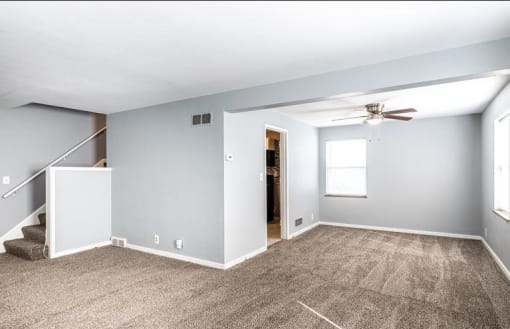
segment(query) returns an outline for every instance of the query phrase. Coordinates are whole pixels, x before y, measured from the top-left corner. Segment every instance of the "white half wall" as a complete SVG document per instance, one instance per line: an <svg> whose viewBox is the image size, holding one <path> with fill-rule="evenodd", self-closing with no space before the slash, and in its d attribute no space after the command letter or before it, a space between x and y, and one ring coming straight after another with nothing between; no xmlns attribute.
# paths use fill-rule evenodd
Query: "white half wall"
<svg viewBox="0 0 510 329"><path fill-rule="evenodd" d="M49 257L53 258L109 244L111 235L111 168L102 168L52 167L47 172L47 243L49 247Z"/></svg>

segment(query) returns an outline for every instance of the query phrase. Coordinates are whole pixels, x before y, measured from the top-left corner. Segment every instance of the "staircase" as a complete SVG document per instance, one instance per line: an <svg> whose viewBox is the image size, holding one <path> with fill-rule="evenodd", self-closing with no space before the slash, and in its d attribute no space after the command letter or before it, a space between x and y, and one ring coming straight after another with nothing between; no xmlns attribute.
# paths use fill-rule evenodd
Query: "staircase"
<svg viewBox="0 0 510 329"><path fill-rule="evenodd" d="M32 225L23 227L22 230L24 238L4 241L4 245L6 252L28 260L39 260L44 258L46 233L46 213L38 214L40 225Z"/></svg>

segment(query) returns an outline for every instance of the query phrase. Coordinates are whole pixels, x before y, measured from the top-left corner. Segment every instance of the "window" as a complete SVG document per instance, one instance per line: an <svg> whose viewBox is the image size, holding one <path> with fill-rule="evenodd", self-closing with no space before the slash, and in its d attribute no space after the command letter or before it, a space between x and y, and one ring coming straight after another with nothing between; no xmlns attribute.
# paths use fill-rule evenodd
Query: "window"
<svg viewBox="0 0 510 329"><path fill-rule="evenodd" d="M350 140L346 140L330 141L326 142L326 195L339 196L366 197L367 193L366 163L367 153L367 143L365 139L354 139Z"/></svg>
<svg viewBox="0 0 510 329"><path fill-rule="evenodd" d="M510 114L509 112L495 121L494 132L494 189L494 209L497 214L510 221Z"/></svg>

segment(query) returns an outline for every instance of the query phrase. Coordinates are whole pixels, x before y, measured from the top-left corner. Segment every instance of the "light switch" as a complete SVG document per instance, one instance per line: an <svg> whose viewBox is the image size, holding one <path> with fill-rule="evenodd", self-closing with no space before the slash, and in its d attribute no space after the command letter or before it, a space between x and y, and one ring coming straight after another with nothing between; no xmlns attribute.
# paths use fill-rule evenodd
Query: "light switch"
<svg viewBox="0 0 510 329"><path fill-rule="evenodd" d="M9 185L10 183L10 176L3 176L2 181L3 184L5 185Z"/></svg>
<svg viewBox="0 0 510 329"><path fill-rule="evenodd" d="M264 181L264 173L261 172L259 175L259 179L261 183L262 182Z"/></svg>

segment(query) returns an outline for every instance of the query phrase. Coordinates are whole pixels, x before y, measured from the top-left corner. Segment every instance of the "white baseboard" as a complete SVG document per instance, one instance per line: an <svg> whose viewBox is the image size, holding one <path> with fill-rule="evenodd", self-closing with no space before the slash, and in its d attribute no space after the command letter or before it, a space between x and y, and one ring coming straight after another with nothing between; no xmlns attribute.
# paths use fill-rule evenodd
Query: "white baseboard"
<svg viewBox="0 0 510 329"><path fill-rule="evenodd" d="M510 272L509 270L497 255L492 249L485 239L481 237L480 238L485 247L489 252L504 274L509 281L510 281Z"/></svg>
<svg viewBox="0 0 510 329"><path fill-rule="evenodd" d="M290 234L289 237L289 239L291 239L300 235L320 225L320 222L316 222L300 230Z"/></svg>
<svg viewBox="0 0 510 329"><path fill-rule="evenodd" d="M89 245L82 247L72 249L58 252L55 252L53 256L51 257L52 259L77 253L89 250L96 248L108 246L112 244L113 243L109 240L110 241L106 241Z"/></svg>
<svg viewBox="0 0 510 329"><path fill-rule="evenodd" d="M247 260L254 257L259 254L267 250L265 246L251 252L243 256L233 260L224 264L220 263L189 256L187 256L170 252L136 245L127 242L126 248L136 250L142 252L169 258L201 265L207 267L224 270L230 268Z"/></svg>
<svg viewBox="0 0 510 329"><path fill-rule="evenodd" d="M224 265L224 269L227 269L239 264L264 252L268 249L266 248L268 247L264 246L262 247L257 249L245 255L231 261L225 263Z"/></svg>
<svg viewBox="0 0 510 329"><path fill-rule="evenodd" d="M327 221L320 221L319 224L322 225L342 227L361 229L370 230L382 231L413 234L446 237L454 238L467 239L480 240L481 236L473 235L440 232L407 229L403 229L387 227L372 226L368 225L363 225L342 223Z"/></svg>
<svg viewBox="0 0 510 329"><path fill-rule="evenodd" d="M43 205L29 215L19 223L10 230L0 237L0 253L4 253L5 249L3 243L4 241L23 238L22 227L31 225L35 225L39 224L38 215L45 212L45 205Z"/></svg>
<svg viewBox="0 0 510 329"><path fill-rule="evenodd" d="M216 262L205 260L198 258L183 255L151 248L141 246L132 244L127 242L126 248L136 250L142 252L156 255L178 260L192 263L200 265L217 269L223 269L225 268L224 264Z"/></svg>

